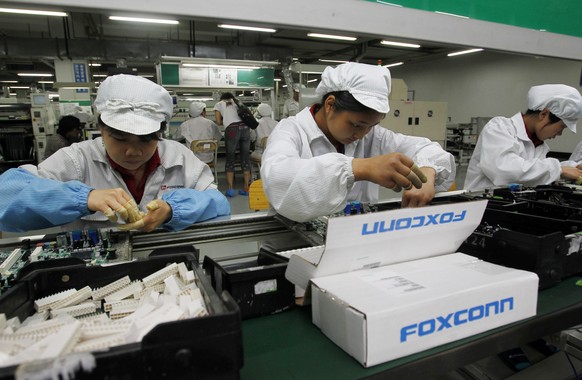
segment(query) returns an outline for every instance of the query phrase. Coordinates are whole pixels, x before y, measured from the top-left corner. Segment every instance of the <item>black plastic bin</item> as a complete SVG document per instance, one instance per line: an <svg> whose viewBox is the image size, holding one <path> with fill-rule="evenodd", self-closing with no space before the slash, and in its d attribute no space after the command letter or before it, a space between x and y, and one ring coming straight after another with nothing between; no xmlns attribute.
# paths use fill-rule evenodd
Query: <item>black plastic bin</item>
<svg viewBox="0 0 582 380"><path fill-rule="evenodd" d="M96 362L96 367L91 373L79 372L74 375L76 379L238 379L243 362L241 324L240 312L236 304L226 292L218 296L196 263L196 257L191 254L167 254L140 261L109 266L93 266L77 265L38 270L30 273L24 277L0 297L0 311L6 314L8 318L18 316L21 320L34 313L34 300L68 289L89 286L93 288L104 286L126 275L133 279L141 279L173 262L184 262L188 268L196 271L197 284L201 290L208 310L208 316L159 324L144 337L141 342L112 347L107 351L93 352ZM0 368L0 379L13 379L17 366Z"/></svg>

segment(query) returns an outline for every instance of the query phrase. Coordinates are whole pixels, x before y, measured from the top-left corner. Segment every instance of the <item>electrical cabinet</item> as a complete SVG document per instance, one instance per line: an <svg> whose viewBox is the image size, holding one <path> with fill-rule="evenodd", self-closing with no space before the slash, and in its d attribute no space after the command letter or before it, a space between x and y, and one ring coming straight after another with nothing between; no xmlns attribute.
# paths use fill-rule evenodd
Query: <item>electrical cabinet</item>
<svg viewBox="0 0 582 380"><path fill-rule="evenodd" d="M446 137L446 126L448 114L448 106L446 102L414 101L394 100L390 100L390 111L380 123L382 127L389 129L395 132L413 136L420 136L428 138L433 141L438 142L444 149Z"/></svg>

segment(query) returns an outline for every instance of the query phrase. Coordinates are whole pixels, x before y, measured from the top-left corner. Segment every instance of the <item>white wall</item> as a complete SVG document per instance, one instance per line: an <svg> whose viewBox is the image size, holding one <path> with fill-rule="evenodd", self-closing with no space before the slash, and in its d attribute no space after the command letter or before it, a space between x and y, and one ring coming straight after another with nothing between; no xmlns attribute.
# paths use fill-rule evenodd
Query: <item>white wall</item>
<svg viewBox="0 0 582 380"><path fill-rule="evenodd" d="M392 77L404 79L409 90L415 90L415 100L448 102L449 117L452 123L469 123L472 116L510 116L527 109L527 92L532 85L552 83L563 83L580 90L580 82L582 62L539 57L487 52L481 52L463 56L449 57L436 61L404 65L391 68ZM575 135L566 129L561 137L548 142L553 151L564 152L571 152L582 137L582 121L577 126L579 132Z"/></svg>

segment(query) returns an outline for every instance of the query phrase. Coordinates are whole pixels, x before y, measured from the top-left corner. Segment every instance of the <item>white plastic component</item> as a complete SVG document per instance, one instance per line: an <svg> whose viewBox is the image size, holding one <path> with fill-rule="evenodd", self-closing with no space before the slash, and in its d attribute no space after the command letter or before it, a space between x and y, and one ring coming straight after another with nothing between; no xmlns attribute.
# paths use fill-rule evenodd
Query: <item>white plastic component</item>
<svg viewBox="0 0 582 380"><path fill-rule="evenodd" d="M65 314L75 317L88 314L93 313L97 310L95 303L91 302L86 302L84 303L53 310L50 313L52 319L60 315Z"/></svg>
<svg viewBox="0 0 582 380"><path fill-rule="evenodd" d="M38 261L39 257L39 256L43 251L43 250L42 246L37 246L33 251L29 257L29 261L31 262L35 262Z"/></svg>
<svg viewBox="0 0 582 380"><path fill-rule="evenodd" d="M106 302L118 301L129 297L133 296L133 294L142 290L144 285L139 281L135 281L130 284L119 290L109 295L104 298Z"/></svg>
<svg viewBox="0 0 582 380"><path fill-rule="evenodd" d="M137 307L139 303L139 301L134 299L123 299L123 300L107 302L103 304L103 309L105 312L109 312L115 309L131 307Z"/></svg>
<svg viewBox="0 0 582 380"><path fill-rule="evenodd" d="M180 281L176 276L172 275L173 276L168 277L164 280L165 286L166 284L164 293L169 295L176 296L180 293L183 286L184 285L180 283Z"/></svg>
<svg viewBox="0 0 582 380"><path fill-rule="evenodd" d="M75 352L83 352L101 350L107 349L110 347L120 345L125 342L125 331L127 329L126 327L123 333L102 336L81 342L76 345L73 350Z"/></svg>
<svg viewBox="0 0 582 380"><path fill-rule="evenodd" d="M34 306L37 311L40 312L47 310L51 307L51 305L75 293L77 291L74 289L70 289L42 298L38 299L34 301Z"/></svg>
<svg viewBox="0 0 582 380"><path fill-rule="evenodd" d="M92 295L93 300L101 300L106 296L115 292L123 288L131 283L129 276L125 276L120 279L109 284L103 287L93 290Z"/></svg>
<svg viewBox="0 0 582 380"><path fill-rule="evenodd" d="M81 339L84 341L101 337L114 334L125 333L130 327L132 322L129 320L123 319L125 320L118 320L114 321L108 320L106 322L89 326L85 325L83 327Z"/></svg>
<svg viewBox="0 0 582 380"><path fill-rule="evenodd" d="M17 248L0 264L0 274L4 275L5 274L6 274L18 259L22 256L22 252L21 249Z"/></svg>
<svg viewBox="0 0 582 380"><path fill-rule="evenodd" d="M49 306L52 310L61 308L72 305L75 305L90 298L91 296L91 289L89 286L85 286L85 287L58 301Z"/></svg>
<svg viewBox="0 0 582 380"><path fill-rule="evenodd" d="M68 324L59 329L58 333L54 334L54 338L50 344L39 357L42 359L55 357L64 355L71 351L72 349L78 341L81 335L81 322L75 321Z"/></svg>
<svg viewBox="0 0 582 380"><path fill-rule="evenodd" d="M142 279L142 281L145 287L149 287L153 285L164 281L164 279L178 272L178 266L176 263L172 263L164 268L155 272L152 274Z"/></svg>
<svg viewBox="0 0 582 380"><path fill-rule="evenodd" d="M139 299L143 297L151 292L163 293L165 290L165 283L161 282L150 287L147 287L138 292L135 293L134 296L135 299Z"/></svg>
<svg viewBox="0 0 582 380"><path fill-rule="evenodd" d="M181 280L185 283L187 283L187 274L188 270L186 266L183 262L180 262L178 265L178 273Z"/></svg>

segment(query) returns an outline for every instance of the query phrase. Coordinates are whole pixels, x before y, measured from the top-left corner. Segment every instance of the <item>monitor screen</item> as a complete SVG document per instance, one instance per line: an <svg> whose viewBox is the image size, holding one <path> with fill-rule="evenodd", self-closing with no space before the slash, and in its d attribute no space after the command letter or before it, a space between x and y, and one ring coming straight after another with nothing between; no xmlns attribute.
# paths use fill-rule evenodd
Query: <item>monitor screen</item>
<svg viewBox="0 0 582 380"><path fill-rule="evenodd" d="M48 95L46 94L31 94L31 105L34 106L44 106L48 105L49 101Z"/></svg>

